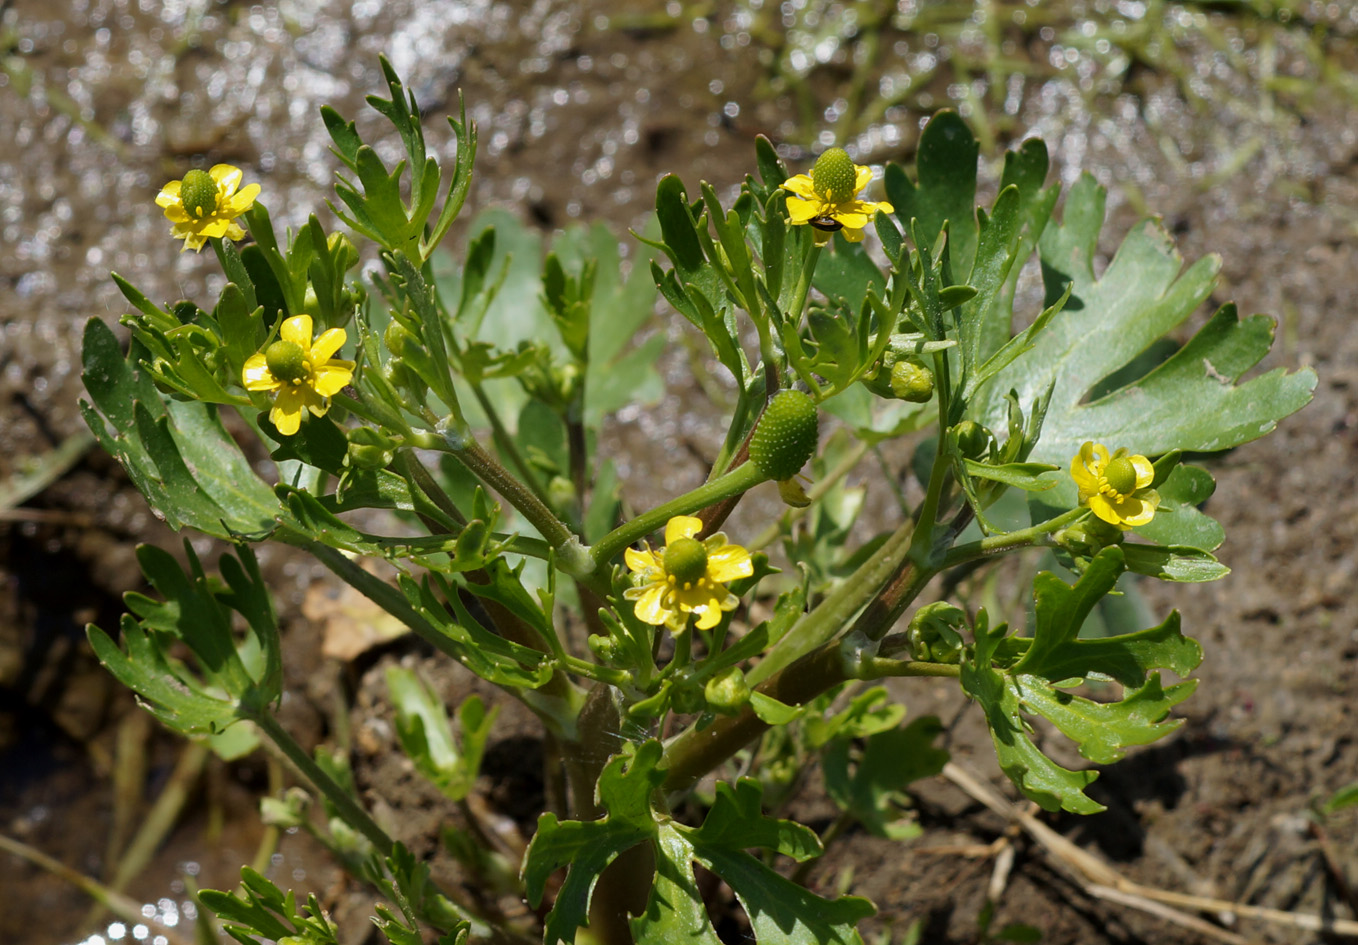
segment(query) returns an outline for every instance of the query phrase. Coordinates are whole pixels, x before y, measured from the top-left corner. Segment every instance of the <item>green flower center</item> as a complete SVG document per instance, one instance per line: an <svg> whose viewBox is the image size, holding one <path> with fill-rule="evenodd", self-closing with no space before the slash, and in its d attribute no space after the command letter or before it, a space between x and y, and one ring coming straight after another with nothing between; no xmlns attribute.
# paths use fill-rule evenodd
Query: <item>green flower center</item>
<svg viewBox="0 0 1358 945"><path fill-rule="evenodd" d="M706 576L708 557L706 549L701 542L693 538L686 537L677 539L666 547L663 562L665 570L679 588L685 590L694 587Z"/></svg>
<svg viewBox="0 0 1358 945"><path fill-rule="evenodd" d="M1135 491L1137 478L1136 468L1129 457L1119 457L1110 461L1103 471L1103 477L1108 486L1119 495L1125 496Z"/></svg>
<svg viewBox="0 0 1358 945"><path fill-rule="evenodd" d="M218 197L218 186L209 173L195 168L186 173L181 183L180 194L182 206L191 219L202 219L216 212Z"/></svg>
<svg viewBox="0 0 1358 945"><path fill-rule="evenodd" d="M830 148L818 158L812 169L811 177L814 191L830 203L844 203L853 199L855 191L856 170L847 152L841 148Z"/></svg>
<svg viewBox="0 0 1358 945"><path fill-rule="evenodd" d="M303 350L300 345L290 341L278 340L271 344L265 351L265 359L267 368L276 379L286 382L297 382L306 378L310 372Z"/></svg>

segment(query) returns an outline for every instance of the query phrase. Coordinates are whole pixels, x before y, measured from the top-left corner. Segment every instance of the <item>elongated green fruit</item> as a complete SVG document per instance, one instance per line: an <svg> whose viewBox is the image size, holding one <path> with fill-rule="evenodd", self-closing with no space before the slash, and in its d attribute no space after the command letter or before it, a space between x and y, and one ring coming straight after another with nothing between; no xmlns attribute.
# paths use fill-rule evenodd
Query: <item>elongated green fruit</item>
<svg viewBox="0 0 1358 945"><path fill-rule="evenodd" d="M768 478L781 481L792 478L814 453L818 437L818 420L817 409L810 396L803 392L794 390L782 390L769 401L750 441L749 454L757 470Z"/></svg>

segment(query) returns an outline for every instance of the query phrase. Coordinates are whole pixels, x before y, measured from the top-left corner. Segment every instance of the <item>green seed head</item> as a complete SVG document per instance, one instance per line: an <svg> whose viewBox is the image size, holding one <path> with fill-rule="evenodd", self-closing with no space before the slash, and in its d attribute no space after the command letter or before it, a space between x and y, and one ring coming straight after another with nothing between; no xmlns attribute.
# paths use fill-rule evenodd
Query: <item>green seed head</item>
<svg viewBox="0 0 1358 945"><path fill-rule="evenodd" d="M275 379L286 382L302 380L308 373L304 352L298 344L284 340L278 340L271 344L265 351L266 366Z"/></svg>
<svg viewBox="0 0 1358 945"><path fill-rule="evenodd" d="M666 547L663 560L665 571L675 579L676 586L683 590L693 587L705 576L708 562L706 549L700 541L690 537L677 539Z"/></svg>
<svg viewBox="0 0 1358 945"><path fill-rule="evenodd" d="M844 149L835 147L829 149L820 155L813 167L811 175L814 191L831 203L842 203L853 199L855 193L856 173L854 164Z"/></svg>
<svg viewBox="0 0 1358 945"><path fill-rule="evenodd" d="M1105 468L1103 474L1108 485L1120 495L1127 495L1136 490L1136 470L1130 458L1124 456L1112 459Z"/></svg>
<svg viewBox="0 0 1358 945"><path fill-rule="evenodd" d="M814 453L818 437L817 409L811 398L804 392L784 389L769 401L750 441L749 454L759 472L768 478L781 481L792 478Z"/></svg>
<svg viewBox="0 0 1358 945"><path fill-rule="evenodd" d="M186 173L181 183L180 196L184 210L191 219L203 219L217 210L218 190L217 184L207 172L197 169L193 169Z"/></svg>

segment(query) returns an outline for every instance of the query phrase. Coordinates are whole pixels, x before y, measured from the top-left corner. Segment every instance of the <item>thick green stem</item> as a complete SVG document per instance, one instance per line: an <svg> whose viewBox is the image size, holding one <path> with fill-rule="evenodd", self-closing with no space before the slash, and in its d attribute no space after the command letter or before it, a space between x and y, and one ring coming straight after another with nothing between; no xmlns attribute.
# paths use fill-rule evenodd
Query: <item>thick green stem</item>
<svg viewBox="0 0 1358 945"><path fill-rule="evenodd" d="M747 462L728 473L654 509L640 515L611 532L588 550L597 567L608 563L626 547L661 527L672 517L692 513L714 504L721 500L744 492L767 478L755 468L753 463Z"/></svg>
<svg viewBox="0 0 1358 945"><path fill-rule="evenodd" d="M758 691L788 705L801 705L847 679L883 675L908 676L952 676L957 674L957 666L906 661L879 661L890 664L891 673L882 672L877 660L858 661L847 659L838 642L831 641L757 686ZM687 789L771 727L746 707L739 715L719 719L704 729L690 728L670 742L661 764L667 775L661 789L668 793Z"/></svg>
<svg viewBox="0 0 1358 945"><path fill-rule="evenodd" d="M345 822L362 833L382 856L389 856L393 848L393 841L360 805L355 798L324 771L297 743L266 709L251 715L250 721L254 722L306 779L320 791L336 808Z"/></svg>
<svg viewBox="0 0 1358 945"><path fill-rule="evenodd" d="M843 629L854 614L877 596L883 585L905 562L911 543L912 523L907 521L900 526L851 577L843 581L814 609L803 617L778 641L746 677L753 683L760 682L824 644Z"/></svg>

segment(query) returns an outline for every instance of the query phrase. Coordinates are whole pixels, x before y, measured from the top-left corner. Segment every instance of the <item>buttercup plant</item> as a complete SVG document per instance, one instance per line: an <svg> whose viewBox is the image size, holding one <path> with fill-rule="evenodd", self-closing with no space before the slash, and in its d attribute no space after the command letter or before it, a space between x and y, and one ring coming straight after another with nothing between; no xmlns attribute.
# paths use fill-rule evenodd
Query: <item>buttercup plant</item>
<svg viewBox="0 0 1358 945"><path fill-rule="evenodd" d="M1200 509L1213 480L1182 455L1223 450L1264 434L1310 399L1314 375L1276 370L1241 381L1271 346L1273 322L1225 306L1169 357L1149 358L1214 289L1219 263L1211 256L1185 269L1158 221L1139 223L1101 274L1094 270L1105 196L1088 176L1069 190L1059 221L1045 146L1032 139L1006 155L995 201L975 207L978 144L957 114L941 111L923 131L914 174L888 163L880 181L886 200L866 200L873 173L832 148L805 174L792 174L766 139L755 142L755 168L729 207L704 183L694 200L676 175L659 180L651 256L620 275L616 244L599 228L559 234L525 295L501 244L524 236L508 223L479 230L450 274L438 246L463 209L477 148L476 129L460 114L450 170L428 153L415 101L384 60L390 99L369 99L400 136L408 159L391 169L337 112L322 111L341 165L334 211L353 236L327 233L317 217L279 241L260 192L233 168L191 171L157 197L187 248L211 243L228 281L215 300L158 306L115 275L130 304L128 353L98 318L84 333L85 419L165 521L232 544L212 575L186 544L187 566L149 546L138 555L158 598L130 593L119 636L89 628L98 658L167 725L228 755L252 748L242 729L273 743L324 805L319 825L295 793L265 805L272 823L306 824L390 901L374 919L390 942L718 942L693 866L724 879L759 943L853 943L874 906L856 895L821 896L800 883L824 842L809 827L768 814L815 764L848 824L896 840L915 833L903 792L946 762L937 719L912 720L879 679L951 677L985 714L1000 766L1018 790L1048 811L1099 811L1086 789L1099 772L1058 765L1028 734L1042 717L1098 766L1172 731L1202 654L1172 614L1157 626L1093 640L1080 637L1083 621L1126 571L1182 583L1219 579L1222 527ZM448 849L485 894L463 898L441 888L356 795L344 757L304 751L277 720L283 660L274 605L251 548L271 540L310 555L433 648L521 702L542 721L548 799L526 849L487 847L492 830L455 831ZM705 483L647 510L625 512L617 467L596 448L600 418L655 389L656 341L634 342L659 289L734 379L736 397ZM452 803L472 792L495 717L476 696L449 707L411 672L387 675L402 750ZM240 891L201 894L237 941L335 942L337 933L317 899L304 905L248 869ZM1012 553L1048 551L1074 572L1073 582L1043 570L1032 583L1032 625L924 592L935 578ZM891 521L853 526L863 497L847 480L875 445L909 436L914 460L892 474L918 476L922 499ZM762 535L723 524L752 488L793 505ZM1046 290L1040 311L1015 313L1019 272L1037 254ZM277 465L266 479L223 423L232 410ZM404 524L387 529L353 511L386 509ZM792 567L779 572L762 549L780 542ZM498 910L499 897L525 898L539 913ZM355 267L365 248L379 261L365 282ZM1098 679L1099 701L1074 684Z"/></svg>

